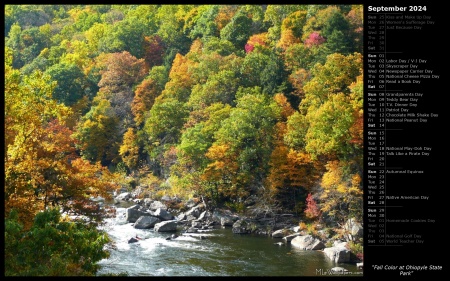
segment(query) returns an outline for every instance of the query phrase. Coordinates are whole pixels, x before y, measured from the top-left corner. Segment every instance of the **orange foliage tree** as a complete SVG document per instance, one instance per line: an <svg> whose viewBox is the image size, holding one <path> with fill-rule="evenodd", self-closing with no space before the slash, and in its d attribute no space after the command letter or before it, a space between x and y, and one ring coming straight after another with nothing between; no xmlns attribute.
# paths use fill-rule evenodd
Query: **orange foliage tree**
<svg viewBox="0 0 450 281"><path fill-rule="evenodd" d="M71 137L72 131L64 124L65 120L71 113L67 107L51 99L52 90L54 86L49 77L35 71L31 76L25 76L21 79L10 66L11 54L7 53L9 58L5 60L5 82L5 131L6 135L5 152L5 215L9 214L12 209L17 209L19 216L19 221L23 223L25 228L30 227L35 214L51 206L60 206L65 211L70 211L75 214L88 216L93 219L99 218L102 212L88 197L97 195L104 197L109 197L108 189L112 186L112 175L98 164L92 165L86 161L82 160L76 155L74 146L75 140Z"/></svg>

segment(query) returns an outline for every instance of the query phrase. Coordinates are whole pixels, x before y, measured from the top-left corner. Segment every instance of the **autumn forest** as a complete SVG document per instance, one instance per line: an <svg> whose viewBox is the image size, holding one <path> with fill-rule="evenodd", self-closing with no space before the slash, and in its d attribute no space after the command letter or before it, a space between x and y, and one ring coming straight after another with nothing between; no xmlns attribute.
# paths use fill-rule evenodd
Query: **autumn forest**
<svg viewBox="0 0 450 281"><path fill-rule="evenodd" d="M100 208L91 198L98 196L110 199L114 190L147 186L142 195L158 198L165 195L184 199L200 198L212 206L223 206L239 212L246 211L243 202L251 196L257 199L258 211L295 214L307 223L320 222L339 229L350 217L362 221L363 129L363 5L5 5L5 73L4 112L5 271L5 275L95 275L98 268L96 262L109 256L104 246L110 239L96 227L108 213L108 208ZM76 221L70 217L88 218Z"/></svg>

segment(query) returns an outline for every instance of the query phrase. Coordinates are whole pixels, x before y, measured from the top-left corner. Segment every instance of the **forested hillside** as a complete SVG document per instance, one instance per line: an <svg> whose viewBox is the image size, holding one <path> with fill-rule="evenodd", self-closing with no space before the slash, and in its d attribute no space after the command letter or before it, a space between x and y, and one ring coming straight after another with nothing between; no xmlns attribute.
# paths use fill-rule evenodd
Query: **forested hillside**
<svg viewBox="0 0 450 281"><path fill-rule="evenodd" d="M360 5L11 5L5 5L5 201L6 231L5 260L26 246L21 235L39 226L35 216L44 210L56 207L65 212L90 217L90 222L100 221L104 211L89 199L95 196L109 197L113 190L124 187L146 186L143 195L157 198L165 195L183 198L201 198L214 206L226 206L237 211L245 211L244 202L250 197L257 198L254 212L291 213L304 217L304 221L342 226L350 217L362 221L363 129L363 11ZM100 248L89 247L83 254L67 250L59 255L96 256L88 261L74 258L64 272L51 273L13 259L7 265L8 270L27 271L31 274L94 274L96 269L92 264L106 255ZM59 261L51 254L40 258L56 268ZM57 226L63 224L54 212L46 218ZM87 225L85 231L101 237L94 227ZM102 246L106 241L99 238L93 244ZM63 251L56 243L52 251ZM68 227L58 233L74 231Z"/></svg>

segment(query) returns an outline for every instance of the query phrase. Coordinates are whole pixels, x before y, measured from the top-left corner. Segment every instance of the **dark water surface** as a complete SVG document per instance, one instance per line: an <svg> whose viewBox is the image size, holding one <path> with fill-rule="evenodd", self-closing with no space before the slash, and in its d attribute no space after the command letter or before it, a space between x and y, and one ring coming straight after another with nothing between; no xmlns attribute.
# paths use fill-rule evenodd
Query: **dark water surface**
<svg viewBox="0 0 450 281"><path fill-rule="evenodd" d="M125 221L125 208L117 208L117 218L108 219L105 228L108 233L115 243L115 249L111 249L111 258L100 261L101 269L97 275L126 273L130 276L309 276L328 275L330 269L336 266L344 267L351 272L362 273L352 264L333 264L321 251L304 251L294 247L289 244L281 246L274 244L284 240L262 236L233 234L230 227L198 233L181 234L181 225L176 233L180 236L173 240L165 240L173 233L160 233L150 230L135 229L132 224ZM128 239L137 235L145 239L136 243L128 244ZM204 236L207 239L200 239L200 235Z"/></svg>

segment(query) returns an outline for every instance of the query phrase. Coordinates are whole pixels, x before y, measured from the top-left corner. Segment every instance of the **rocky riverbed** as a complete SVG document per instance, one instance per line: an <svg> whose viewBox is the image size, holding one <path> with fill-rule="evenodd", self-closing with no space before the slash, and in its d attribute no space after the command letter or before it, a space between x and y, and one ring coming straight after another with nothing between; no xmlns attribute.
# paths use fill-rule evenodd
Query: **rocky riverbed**
<svg viewBox="0 0 450 281"><path fill-rule="evenodd" d="M288 244L299 249L307 251L321 251L331 261L335 263L356 263L359 269L363 267L362 262L350 251L347 241L333 239L325 229L317 231L318 235L311 235L305 230L300 229L299 223L300 219L291 214L274 214L262 216L244 216L222 208L211 208L204 202L200 200L189 200L185 202L177 198L171 198L164 195L159 201L148 198L142 199L136 199L137 195L129 192L115 194L114 204L120 204L126 202L130 205L123 214L127 223L131 223L135 229L151 229L156 232L172 233L166 240L176 239L180 236L191 236L197 239L207 239L207 236L202 234L216 229L230 227L233 233L242 235L249 234L254 234L274 237L274 245L281 246ZM350 238L357 238L362 236L362 228L361 224L349 220L346 225ZM128 243L137 243L141 237L129 237Z"/></svg>

